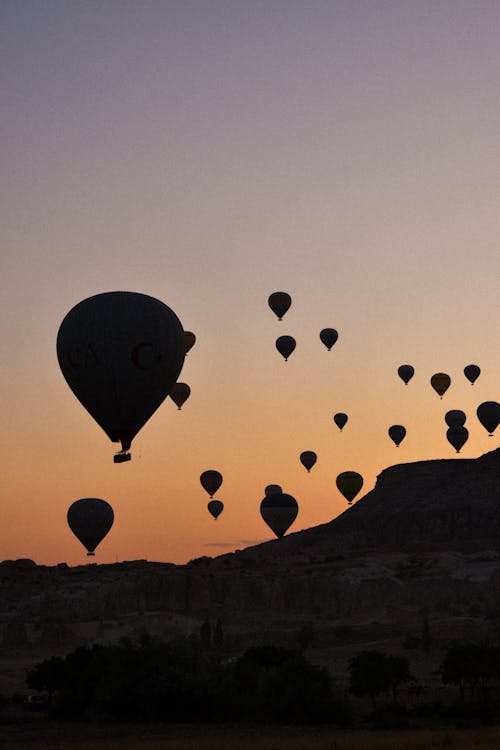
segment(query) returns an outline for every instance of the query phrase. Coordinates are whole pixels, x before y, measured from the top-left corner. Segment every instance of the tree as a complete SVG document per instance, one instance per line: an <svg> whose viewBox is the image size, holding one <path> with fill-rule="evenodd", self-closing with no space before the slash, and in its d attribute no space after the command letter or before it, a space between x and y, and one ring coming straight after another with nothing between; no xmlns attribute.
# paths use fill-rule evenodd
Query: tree
<svg viewBox="0 0 500 750"><path fill-rule="evenodd" d="M200 637L202 645L206 648L210 647L212 639L212 630L211 625L208 619L201 624L200 629Z"/></svg>
<svg viewBox="0 0 500 750"><path fill-rule="evenodd" d="M422 643L422 648L427 652L431 650L432 644L432 637L430 631L428 613L426 609L423 614L422 635L421 641Z"/></svg>
<svg viewBox="0 0 500 750"><path fill-rule="evenodd" d="M300 650L303 651L310 646L313 640L315 635L313 626L310 624L304 624L296 634L296 640Z"/></svg>
<svg viewBox="0 0 500 750"><path fill-rule="evenodd" d="M219 649L222 647L224 639L224 634L222 624L220 619L217 619L214 629L213 634L213 644L215 648Z"/></svg>
<svg viewBox="0 0 500 750"><path fill-rule="evenodd" d="M349 667L350 675L350 692L359 697L369 696L375 708L376 698L382 692L391 692L395 701L397 688L401 683L412 679L409 670L409 665L407 657L389 655L376 651L363 651L351 659Z"/></svg>

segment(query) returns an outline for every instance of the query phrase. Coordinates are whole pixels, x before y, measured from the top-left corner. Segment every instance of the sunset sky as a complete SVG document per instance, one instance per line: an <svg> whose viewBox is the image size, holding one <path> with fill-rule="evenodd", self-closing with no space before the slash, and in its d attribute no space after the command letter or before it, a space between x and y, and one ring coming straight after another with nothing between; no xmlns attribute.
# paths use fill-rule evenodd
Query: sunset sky
<svg viewBox="0 0 500 750"><path fill-rule="evenodd" d="M177 562L221 553L273 538L258 512L266 484L277 483L298 500L300 511L292 531L329 521L348 507L334 484L339 471L359 470L369 492L381 470L396 463L458 456L446 440L445 411L464 409L470 436L459 457L472 458L498 447L500 428L491 439L474 415L479 402L500 399L500 3L496 0L309 0L32 0L3 0L1 9L2 173L1 194L2 253L1 382L3 424L0 530L0 559L28 557L41 564L86 564L85 551L66 526L67 507L79 497L101 497L113 505L116 523L96 553L98 562L144 559ZM142 292L166 302L197 337L180 377L193 391L180 413L168 398L134 440L130 464L113 465L114 445L73 396L58 367L55 342L61 320L79 300L114 289ZM201 471L221 470L225 481L216 496L226 507L216 522L205 509L209 498L198 482ZM289 291L294 304L280 323L266 305L271 291ZM281 334L294 335L298 346L286 364L273 345ZM432 373L449 372L453 383L441 401L429 385ZM330 353L318 339L322 327L337 328L340 338ZM389 425L405 424L407 438L397 449L386 434ZM298 461L301 450L316 450L319 460L309 475ZM465 364L477 363L483 372L473 387L462 374ZM403 362L415 366L415 376L406 388L396 373ZM342 434L331 418L340 410L350 415Z"/></svg>

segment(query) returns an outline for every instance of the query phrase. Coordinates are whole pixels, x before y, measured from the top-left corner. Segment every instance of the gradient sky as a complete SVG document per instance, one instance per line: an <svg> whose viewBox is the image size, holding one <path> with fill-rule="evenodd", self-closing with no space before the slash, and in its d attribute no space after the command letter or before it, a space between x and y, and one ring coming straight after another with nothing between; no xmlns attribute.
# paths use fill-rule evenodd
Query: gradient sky
<svg viewBox="0 0 500 750"><path fill-rule="evenodd" d="M27 557L44 564L87 562L83 549L66 526L66 510L76 498L104 497L115 507L115 525L98 550L97 562L144 558L178 563L273 538L258 512L266 484L278 483L297 498L301 510L292 531L329 521L347 507L334 482L339 471L361 471L369 491L381 470L395 463L457 456L445 437L444 413L453 407L466 410L470 439L459 455L472 458L499 446L476 421L475 409L483 400L499 400L500 346L500 2L483 0L397 1L191 0L3 0L1 7L2 174L2 313L1 317L2 475L0 506L0 559ZM179 379L190 384L193 394L180 413L168 398L134 440L130 464L113 465L114 446L74 397L58 368L54 342L63 317L81 298L112 290L139 291L162 299L198 337ZM208 467L222 471L225 480L217 496L226 506L217 523L208 514L198 475ZM294 305L280 323L266 305L270 292L288 290ZM296 336L298 348L286 364L273 344L281 333ZM441 402L428 383L431 374L448 371L453 383ZM323 327L336 327L340 339L329 354L317 337ZM409 433L398 450L388 438L387 428L401 422ZM319 462L308 475L297 459L302 450L316 450ZM417 374L406 388L395 373L402 362L414 365ZM483 373L472 388L463 375L463 366L477 362ZM341 434L331 420L336 411L348 412L350 421Z"/></svg>

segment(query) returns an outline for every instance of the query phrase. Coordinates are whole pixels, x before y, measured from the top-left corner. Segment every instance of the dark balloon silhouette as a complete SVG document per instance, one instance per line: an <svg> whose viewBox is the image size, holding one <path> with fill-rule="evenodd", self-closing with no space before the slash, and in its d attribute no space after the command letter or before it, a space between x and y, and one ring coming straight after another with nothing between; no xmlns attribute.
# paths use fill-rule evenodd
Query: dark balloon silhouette
<svg viewBox="0 0 500 750"><path fill-rule="evenodd" d="M326 328L321 331L319 335L322 342L327 348L329 352L338 339L338 332L334 329L330 328Z"/></svg>
<svg viewBox="0 0 500 750"><path fill-rule="evenodd" d="M187 354L191 349L194 345L196 341L196 337L194 333L190 331L184 331L185 345L185 353Z"/></svg>
<svg viewBox="0 0 500 750"><path fill-rule="evenodd" d="M113 442L121 442L121 451L115 455L115 463L130 459L129 451L132 440L168 395L179 375L184 361L185 349L184 331L175 313L161 301L147 295L130 292L108 292L85 299L70 310L61 324L57 338L57 356L63 375L74 394Z"/></svg>
<svg viewBox="0 0 500 750"><path fill-rule="evenodd" d="M216 470L205 470L200 476L200 482L202 486L209 495L212 498L215 493L220 487L222 483L223 479L222 474Z"/></svg>
<svg viewBox="0 0 500 750"><path fill-rule="evenodd" d="M357 472L351 471L347 471L339 474L336 479L336 484L338 489L347 500L349 505L363 487L363 477Z"/></svg>
<svg viewBox="0 0 500 750"><path fill-rule="evenodd" d="M398 369L398 374L405 384L406 386L414 374L414 370L413 366L407 364L403 364Z"/></svg>
<svg viewBox="0 0 500 750"><path fill-rule="evenodd" d="M347 414L343 413L336 413L333 418L334 421L341 431L347 422L348 418Z"/></svg>
<svg viewBox="0 0 500 750"><path fill-rule="evenodd" d="M450 427L455 426L464 426L466 419L466 414L461 410L449 410L445 415L445 420L446 424Z"/></svg>
<svg viewBox="0 0 500 750"><path fill-rule="evenodd" d="M303 466L310 472L310 470L315 464L317 460L317 456L315 452L311 451L305 451L300 454L300 460Z"/></svg>
<svg viewBox="0 0 500 750"><path fill-rule="evenodd" d="M223 512L224 506L222 502L218 500L210 500L207 506L208 510L215 520Z"/></svg>
<svg viewBox="0 0 500 750"><path fill-rule="evenodd" d="M281 486L276 484L269 484L271 485L267 485L264 492L266 497L270 495L278 493L282 493L283 491Z"/></svg>
<svg viewBox="0 0 500 750"><path fill-rule="evenodd" d="M69 508L67 514L68 525L73 533L87 550L87 556L94 556L96 548L112 527L114 519L114 513L110 504L102 499L94 498L83 498L74 502Z"/></svg>
<svg viewBox="0 0 500 750"><path fill-rule="evenodd" d="M291 296L285 292L274 292L269 296L268 301L269 306L273 312L277 315L278 319L281 320L290 307L292 302Z"/></svg>
<svg viewBox="0 0 500 750"><path fill-rule="evenodd" d="M263 499L260 506L260 510L262 518L275 534L279 538L283 537L286 532L294 521L298 513L298 505L294 497L285 493L272 493Z"/></svg>
<svg viewBox="0 0 500 750"><path fill-rule="evenodd" d="M442 398L442 397L449 387L451 383L451 379L449 375L445 373L436 373L431 377L430 381L431 385L438 395Z"/></svg>
<svg viewBox="0 0 500 750"><path fill-rule="evenodd" d="M284 357L286 362L288 358L294 350L296 346L296 342L294 338L286 335L278 337L275 344L276 348L280 354Z"/></svg>
<svg viewBox="0 0 500 750"><path fill-rule="evenodd" d="M500 422L500 403L493 401L488 401L480 404L477 409L477 416L481 424L488 432L491 437Z"/></svg>
<svg viewBox="0 0 500 750"><path fill-rule="evenodd" d="M462 425L455 424L449 427L446 433L446 436L449 443L455 448L457 453L459 453L461 449L466 442L469 436L468 430Z"/></svg>
<svg viewBox="0 0 500 750"><path fill-rule="evenodd" d="M173 387L169 394L170 397L178 407L178 410L181 410L182 406L189 397L191 392L190 386L187 383L177 382Z"/></svg>
<svg viewBox="0 0 500 750"><path fill-rule="evenodd" d="M405 437L406 435L406 428L401 425L392 425L388 430L389 436L394 443L398 447Z"/></svg>
<svg viewBox="0 0 500 750"><path fill-rule="evenodd" d="M474 364L470 364L465 367L464 370L465 377L469 380L472 386L478 378L481 372L480 367Z"/></svg>

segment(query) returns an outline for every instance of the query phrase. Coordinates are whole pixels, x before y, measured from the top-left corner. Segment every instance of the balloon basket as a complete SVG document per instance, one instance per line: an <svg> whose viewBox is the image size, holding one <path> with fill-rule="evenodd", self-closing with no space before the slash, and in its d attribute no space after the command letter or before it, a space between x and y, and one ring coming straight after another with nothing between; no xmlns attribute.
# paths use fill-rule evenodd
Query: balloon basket
<svg viewBox="0 0 500 750"><path fill-rule="evenodd" d="M132 460L131 459L131 454L128 452L119 452L115 454L113 459L114 463L120 463L128 461Z"/></svg>

